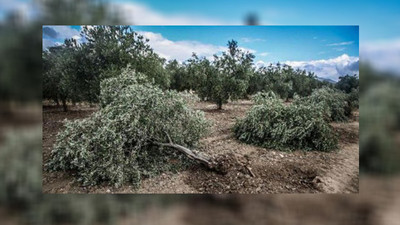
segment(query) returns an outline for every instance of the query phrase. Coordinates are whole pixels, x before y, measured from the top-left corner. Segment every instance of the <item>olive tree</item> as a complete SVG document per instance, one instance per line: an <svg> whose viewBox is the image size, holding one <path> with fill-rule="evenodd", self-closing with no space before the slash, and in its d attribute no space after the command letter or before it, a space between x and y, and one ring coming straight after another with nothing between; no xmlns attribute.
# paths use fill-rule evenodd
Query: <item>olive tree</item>
<svg viewBox="0 0 400 225"><path fill-rule="evenodd" d="M74 101L86 101L92 103L97 103L99 99L101 81L110 77L118 75L128 65L137 72L145 74L149 80L163 89L169 88L170 84L170 77L164 66L165 60L155 53L148 43L150 41L134 31L128 26L82 26L81 36L84 42L78 43L74 40L66 40L65 44L59 47L52 47L46 50L43 55L45 80L43 91L45 99L55 99L55 101L67 99ZM59 80L64 81L69 81L63 85L59 85ZM68 76L62 75L66 78L60 79L61 73L65 75L68 71Z"/></svg>
<svg viewBox="0 0 400 225"><path fill-rule="evenodd" d="M155 83L164 89L169 87L169 77L167 72L163 67L165 60L157 55L153 50L149 44L149 39L148 39L136 32L129 26L83 26L81 34L88 42L84 44L87 48L86 52L87 52L92 61L92 64L98 66L91 71L100 73L112 67L121 69L122 71L129 63L137 72L145 74L150 79L154 80ZM107 73L103 74L103 78L107 78Z"/></svg>
<svg viewBox="0 0 400 225"><path fill-rule="evenodd" d="M44 71L43 76L43 98L54 100L58 105L61 100L64 111L67 111L67 101L71 100L75 102L80 100L81 94L78 88L80 84L80 80L76 73L76 69L78 64L75 60L76 48L77 44L75 40L69 39L61 46L52 47L42 53L43 61L43 67Z"/></svg>
<svg viewBox="0 0 400 225"><path fill-rule="evenodd" d="M323 117L323 109L321 104L309 103L311 104L286 104L272 92L267 93L260 93L254 96L255 104L246 115L243 119L239 119L236 123L234 128L234 132L237 139L246 143L253 144L268 148L274 148L282 150L295 150L299 149L306 150L330 151L337 148L337 139L328 122Z"/></svg>
<svg viewBox="0 0 400 225"><path fill-rule="evenodd" d="M165 69L168 71L170 78L170 88L178 91L191 90L195 90L194 85L194 79L190 76L189 75L187 66L184 64L180 64L176 59L168 62Z"/></svg>
<svg viewBox="0 0 400 225"><path fill-rule="evenodd" d="M292 98L296 95L302 96L306 96L311 95L312 91L323 86L323 84L321 81L317 80L315 74L304 70L294 69L289 65L277 63L276 65L271 64L268 66L264 66L257 68L251 77L247 93L251 95L261 91L264 92L272 91L277 94L283 99L288 100L286 99Z"/></svg>
<svg viewBox="0 0 400 225"><path fill-rule="evenodd" d="M359 86L359 80L357 75L349 76L351 75L344 75L346 76L341 76L340 75L339 80L335 85L336 88L345 92L346 93L351 93L353 89L357 89Z"/></svg>
<svg viewBox="0 0 400 225"><path fill-rule="evenodd" d="M50 170L76 171L77 179L85 185L94 185L104 182L118 186L124 183L129 182L137 186L143 177L149 177L167 170L176 170L186 165L191 161L187 158L195 159L206 164L209 161L187 148L195 146L200 137L205 134L208 125L202 112L192 109L187 103L187 96L173 91L164 91L159 88L148 83L146 77L130 70L125 70L120 76L104 80L101 85L101 109L86 119L65 122L65 129L58 134L56 143L52 152L52 157L46 168ZM178 161L174 165L171 161Z"/></svg>
<svg viewBox="0 0 400 225"><path fill-rule="evenodd" d="M332 121L343 122L348 120L351 114L352 110L351 104L349 101L349 97L344 93L335 89L327 87L317 89L309 96L302 98L295 98L293 103L298 105L307 104L322 104L324 111L324 118L328 121Z"/></svg>
<svg viewBox="0 0 400 225"><path fill-rule="evenodd" d="M245 95L248 85L251 73L252 73L252 68L254 56L253 54L240 48L235 40L228 41L228 52L223 52L221 56L215 55L212 63L207 59L203 58L194 62L203 71L199 74L204 77L200 78L201 85L198 89L200 97L207 99L216 103L219 109L222 109L222 105L229 100L235 100Z"/></svg>

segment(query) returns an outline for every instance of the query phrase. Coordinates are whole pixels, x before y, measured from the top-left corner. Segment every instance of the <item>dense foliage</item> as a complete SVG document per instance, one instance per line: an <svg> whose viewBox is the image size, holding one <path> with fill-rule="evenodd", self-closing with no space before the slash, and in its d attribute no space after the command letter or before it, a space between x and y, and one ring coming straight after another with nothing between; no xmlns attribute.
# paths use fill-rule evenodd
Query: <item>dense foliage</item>
<svg viewBox="0 0 400 225"><path fill-rule="evenodd" d="M49 48L43 52L43 67L44 71L43 78L43 98L56 101L57 103L61 100L66 111L66 101L78 102L76 101L85 101L93 103L98 102L101 81L112 76L120 74L121 70L129 65L138 72L145 74L154 84L159 86L164 89L168 88L170 84L169 74L164 67L165 60L157 55L148 44L148 40L135 32L128 26L84 26L81 35L86 41L77 45L76 39L67 39L63 45Z"/></svg>
<svg viewBox="0 0 400 225"><path fill-rule="evenodd" d="M346 76L341 76L340 75L339 80L335 85L336 88L345 92L346 93L351 93L353 89L357 89L359 86L359 80L357 75L349 76L351 75L344 75Z"/></svg>
<svg viewBox="0 0 400 225"><path fill-rule="evenodd" d="M230 100L232 101L243 98L261 91L267 92L272 91L276 93L283 99L293 98L295 94L302 96L309 96L313 90L330 84L319 81L313 73L308 73L304 70L294 69L287 65L275 64L267 67L255 68L253 63L255 55L241 48L235 40L228 41L227 50L211 59L200 57L193 53L192 57L182 63L174 60L168 62L156 54L148 43L149 40L135 32L128 26L83 26L81 35L85 42L77 43L75 39L65 40L64 45L52 47L43 51L43 99L53 100L58 104L62 103L66 111L68 102L82 102L99 103L100 85L102 80L120 75L122 69L129 65L137 72L145 74L149 81L163 89L173 89L178 91L189 90L195 91L201 99L216 103L219 109Z"/></svg>
<svg viewBox="0 0 400 225"><path fill-rule="evenodd" d="M322 105L323 111L324 112L323 117L328 121L337 121L342 122L348 120L351 113L351 106L348 101L348 95L342 92L328 87L324 87L316 90L309 96L301 98L295 98L293 104L300 105L305 105L303 104L309 105L318 104Z"/></svg>
<svg viewBox="0 0 400 225"><path fill-rule="evenodd" d="M348 96L347 100L350 106L350 107L352 110L360 108L359 107L359 87L355 88L353 88L351 92L348 95Z"/></svg>
<svg viewBox="0 0 400 225"><path fill-rule="evenodd" d="M233 40L228 42L228 52L223 52L222 56L214 56L214 62L217 73L207 77L206 83L202 85L208 89L203 95L207 95L208 98L216 103L219 109L221 109L223 104L230 100L236 100L241 97L245 96L252 70L253 61L255 56L251 53L240 48L235 40Z"/></svg>
<svg viewBox="0 0 400 225"><path fill-rule="evenodd" d="M74 60L73 55L76 53L75 48L77 44L75 40L66 40L64 46L53 47L48 50L50 51L43 52L42 56L43 58L43 68L44 72L42 86L43 84L43 98L48 99L53 99L58 105L60 100L63 105L65 111L68 109L66 104L68 100L75 102L80 101L80 96L81 94L77 88L83 85L78 81L74 75L76 72L76 67L72 66L77 63Z"/></svg>
<svg viewBox="0 0 400 225"><path fill-rule="evenodd" d="M347 75L339 77L339 81L335 84L335 88L336 88L346 93L348 98L347 100L349 105L351 109L357 109L359 106L359 79L357 75L349 76L351 75Z"/></svg>
<svg viewBox="0 0 400 225"><path fill-rule="evenodd" d="M217 104L218 108L221 109L223 104L227 103L230 100L236 100L246 95L246 91L249 84L250 78L253 72L253 65L254 55L251 53L240 48L235 40L228 41L228 51L224 52L220 55L214 55L214 59L210 60L204 57L199 57L194 53L190 59L186 60L183 64L179 64L176 60L170 61L165 68L170 72L171 80L171 89L175 89L180 91L185 90L192 90L196 91L200 98L204 100L211 101Z"/></svg>
<svg viewBox="0 0 400 225"><path fill-rule="evenodd" d="M126 196L108 195L42 195L42 132L40 128L28 129L19 121L17 130L9 131L10 127L3 126L0 135L0 206L2 224L32 224L43 225L66 224L115 224L114 219L134 213L145 208L143 206L159 201L165 201L166 196L124 195ZM0 26L0 114L4 110L10 110L7 108L14 105L9 102L42 101L42 81L43 77L42 60L37 54L42 42L42 24L122 24L115 13L108 13L110 6L103 1L91 0L74 1L66 0L58 0L56 1L36 1L40 13L35 13L34 17L25 18L26 14L19 11L11 12L5 11L3 20ZM32 117L31 113L27 116Z"/></svg>
<svg viewBox="0 0 400 225"><path fill-rule="evenodd" d="M295 69L287 65L283 65L279 64L273 65L271 64L267 67L264 66L259 68L252 74L247 92L249 94L254 94L261 91L267 92L272 91L277 94L283 99L293 98L295 94L302 96L306 96L310 95L312 91L325 85L329 85L329 84L319 81L313 73L307 72L305 70Z"/></svg>
<svg viewBox="0 0 400 225"><path fill-rule="evenodd" d="M167 63L166 68L169 74L171 80L170 81L170 88L179 91L190 90L194 90L195 84L194 80L193 78L192 80L187 71L187 67L185 65L181 64L176 60L172 60Z"/></svg>
<svg viewBox="0 0 400 225"><path fill-rule="evenodd" d="M128 70L123 72L121 76L108 79L102 82L101 98L101 109L86 119L66 122L65 129L58 134L56 144L52 153L52 159L46 167L51 170L75 170L79 181L86 185L93 185L103 182L107 182L118 186L126 182L138 185L142 177L152 176L162 171L176 169L189 162L184 156L170 149L163 148L154 143L160 142L168 143L170 137L174 143L189 147L194 146L201 136L205 133L207 124L202 113L191 109L187 104L187 95L183 95L173 91L164 91L148 83L140 83L146 78L140 74ZM177 163L170 163L174 158Z"/></svg>
<svg viewBox="0 0 400 225"><path fill-rule="evenodd" d="M240 141L261 146L268 148L274 148L284 150L293 150L300 149L304 150L331 151L337 147L337 139L330 126L323 116L323 105L310 102L306 104L285 104L271 92L269 93L259 93L254 98L255 104L243 119L238 120L234 128L235 135Z"/></svg>
<svg viewBox="0 0 400 225"><path fill-rule="evenodd" d="M201 99L206 100L211 100L212 97L217 95L217 86L221 87L222 76L218 76L216 68L213 63L209 60L203 57L199 57L194 53L191 58L186 61L185 65L187 73L186 79L185 79L184 83L187 88L191 89L196 91Z"/></svg>

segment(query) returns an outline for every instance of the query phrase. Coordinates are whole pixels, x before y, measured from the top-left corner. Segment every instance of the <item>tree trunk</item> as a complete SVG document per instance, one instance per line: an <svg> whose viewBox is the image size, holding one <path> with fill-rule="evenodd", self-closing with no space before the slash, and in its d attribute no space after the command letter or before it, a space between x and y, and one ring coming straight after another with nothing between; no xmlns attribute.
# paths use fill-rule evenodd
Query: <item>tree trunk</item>
<svg viewBox="0 0 400 225"><path fill-rule="evenodd" d="M204 156L198 155L191 150L183 146L177 144L171 143L165 143L153 142L156 144L160 146L168 147L173 148L184 154L189 157L189 158L197 161L209 168L212 168L212 163L210 159L210 158Z"/></svg>
<svg viewBox="0 0 400 225"><path fill-rule="evenodd" d="M210 157L206 156L199 155L194 152L191 150L183 146L173 143L167 132L166 135L169 141L169 143L162 143L154 141L153 144L160 146L172 148L184 154L189 158L198 162L210 169L220 173L226 174L227 173L223 167L222 163L211 159ZM251 170L249 167L245 166L244 167L252 177L255 177L255 175Z"/></svg>
<svg viewBox="0 0 400 225"><path fill-rule="evenodd" d="M222 100L218 100L217 103L218 110L221 110L222 108Z"/></svg>
<svg viewBox="0 0 400 225"><path fill-rule="evenodd" d="M66 103L66 99L62 99L63 111L66 112L68 111L68 108Z"/></svg>

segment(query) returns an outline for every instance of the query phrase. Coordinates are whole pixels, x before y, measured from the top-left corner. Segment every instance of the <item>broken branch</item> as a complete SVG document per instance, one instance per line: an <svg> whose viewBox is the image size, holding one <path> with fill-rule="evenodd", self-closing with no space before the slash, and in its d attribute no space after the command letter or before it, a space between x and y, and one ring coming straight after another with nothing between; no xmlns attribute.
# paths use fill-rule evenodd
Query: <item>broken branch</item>
<svg viewBox="0 0 400 225"><path fill-rule="evenodd" d="M211 160L207 157L199 155L198 155L191 150L183 146L176 144L172 143L166 143L154 142L154 144L161 146L173 148L179 151L187 156L192 159L198 161L209 168L213 167L212 166Z"/></svg>

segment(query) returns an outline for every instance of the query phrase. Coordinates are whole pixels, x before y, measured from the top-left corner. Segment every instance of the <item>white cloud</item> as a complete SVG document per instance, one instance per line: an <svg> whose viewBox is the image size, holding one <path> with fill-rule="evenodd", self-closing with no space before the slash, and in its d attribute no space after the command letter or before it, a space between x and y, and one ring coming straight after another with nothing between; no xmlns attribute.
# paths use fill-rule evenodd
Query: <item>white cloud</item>
<svg viewBox="0 0 400 225"><path fill-rule="evenodd" d="M192 15L183 14L175 15L167 15L153 10L144 5L138 3L128 2L116 2L111 4L110 9L111 13L117 13L124 20L126 24L133 25L131 24L140 25L219 25L223 24L225 25L228 23L217 21L218 20Z"/></svg>
<svg viewBox="0 0 400 225"><path fill-rule="evenodd" d="M83 37L76 35L75 35L70 38L77 40L79 40Z"/></svg>
<svg viewBox="0 0 400 225"><path fill-rule="evenodd" d="M149 43L156 53L168 60L176 59L181 62L191 57L193 52L194 52L200 56L205 56L203 57L211 58L215 54L226 50L226 47L222 46L217 46L209 44L205 44L200 42L194 41L172 41L165 38L160 34L158 33L140 31L136 33L138 33L149 39Z"/></svg>
<svg viewBox="0 0 400 225"><path fill-rule="evenodd" d="M63 43L60 42L56 42L50 39L43 39L42 44L42 50L44 50L50 47L55 46L59 46L63 44Z"/></svg>
<svg viewBox="0 0 400 225"><path fill-rule="evenodd" d="M168 60L172 60L175 59L181 62L185 61L191 57L194 51L198 56L202 56L212 60L214 55L228 50L226 46L220 46L209 44L202 43L197 41L181 40L183 41L172 41L163 37L160 33L156 33L144 31L138 31L137 33L144 36L145 38L149 39L149 43L156 53ZM244 48L240 48L243 50L253 53L257 52L255 50Z"/></svg>
<svg viewBox="0 0 400 225"><path fill-rule="evenodd" d="M337 81L339 77L347 74L351 75L355 74L359 74L359 57L354 57L348 56L346 53L338 57L330 59L326 59L307 61L287 61L283 63L291 66L295 68L303 69L307 71L313 72L319 77L331 79Z"/></svg>
<svg viewBox="0 0 400 225"><path fill-rule="evenodd" d="M59 45L60 42L56 42L53 40L58 39L64 40L67 39L74 39L79 43L83 43L81 42L85 41L80 35L80 31L74 29L69 26L45 26L42 28L46 28L48 29L43 29L43 38L42 43L43 49L45 49L49 47Z"/></svg>
<svg viewBox="0 0 400 225"><path fill-rule="evenodd" d="M239 47L239 49L245 52L248 52L254 54L257 52L256 50L242 47ZM228 48L226 47L225 46L226 52L228 52Z"/></svg>
<svg viewBox="0 0 400 225"><path fill-rule="evenodd" d="M48 47L55 46L55 42L50 39L43 39L42 44L42 50L44 50L48 48Z"/></svg>
<svg viewBox="0 0 400 225"><path fill-rule="evenodd" d="M56 38L59 39L68 39L70 38L79 39L81 38L80 33L81 32L77 30L72 28L69 26L43 26L50 28L56 32L57 34Z"/></svg>
<svg viewBox="0 0 400 225"><path fill-rule="evenodd" d="M349 41L347 42L343 42L335 43L327 44L327 46L343 46L350 45L354 43L354 41Z"/></svg>
<svg viewBox="0 0 400 225"><path fill-rule="evenodd" d="M175 59L181 62L185 61L191 57L194 51L198 56L202 56L212 60L214 55L228 50L226 46L220 46L209 44L203 43L196 41L185 40L179 41L172 41L163 37L160 33L156 33L144 31L135 31L139 34L142 35L149 40L149 44L154 50L157 53L162 57L166 58L167 60L171 60ZM60 39L71 38L78 40L79 43L83 41L79 31L68 26L46 26L52 29L57 33L56 39ZM51 39L43 38L43 47L44 49L57 44ZM241 50L247 51L254 54L256 50L240 47Z"/></svg>
<svg viewBox="0 0 400 225"><path fill-rule="evenodd" d="M241 42L242 41L246 43L255 42L264 42L267 40L260 38L249 38L243 37L245 38L241 38Z"/></svg>
<svg viewBox="0 0 400 225"><path fill-rule="evenodd" d="M269 55L271 53L267 52L262 52L257 55L264 57Z"/></svg>
<svg viewBox="0 0 400 225"><path fill-rule="evenodd" d="M265 67L269 65L270 63L265 62L262 60L257 60L259 61L255 62L255 67L258 68L265 66Z"/></svg>
<svg viewBox="0 0 400 225"><path fill-rule="evenodd" d="M399 75L400 73L400 39L395 39L391 40L385 40L365 43L360 46L360 56L362 62L369 62L375 68L379 70L384 71L393 72Z"/></svg>

